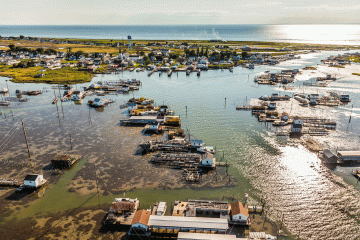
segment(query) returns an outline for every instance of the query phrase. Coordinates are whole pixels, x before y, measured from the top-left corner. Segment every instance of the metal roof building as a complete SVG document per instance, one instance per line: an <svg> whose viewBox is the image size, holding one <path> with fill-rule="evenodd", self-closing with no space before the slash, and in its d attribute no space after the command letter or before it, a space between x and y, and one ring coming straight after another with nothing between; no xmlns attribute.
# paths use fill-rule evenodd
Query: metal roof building
<svg viewBox="0 0 360 240"><path fill-rule="evenodd" d="M360 161L360 151L338 151L338 155L342 161Z"/></svg>
<svg viewBox="0 0 360 240"><path fill-rule="evenodd" d="M213 234L195 233L183 232L179 232L178 236L178 240L218 240L229 240L236 239L240 240L245 238L236 238L236 235L218 234Z"/></svg>
<svg viewBox="0 0 360 240"><path fill-rule="evenodd" d="M161 229L176 230L180 232L185 232L193 230L196 231L209 231L219 233L225 233L228 229L228 223L227 219L214 218L192 217L165 216L151 215L148 224L152 230Z"/></svg>

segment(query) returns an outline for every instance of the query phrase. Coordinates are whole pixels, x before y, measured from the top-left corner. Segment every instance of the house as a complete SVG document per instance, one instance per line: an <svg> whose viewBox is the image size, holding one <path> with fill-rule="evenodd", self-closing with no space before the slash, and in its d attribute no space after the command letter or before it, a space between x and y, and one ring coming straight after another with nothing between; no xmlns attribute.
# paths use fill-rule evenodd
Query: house
<svg viewBox="0 0 360 240"><path fill-rule="evenodd" d="M102 61L101 58L95 58L93 62L95 65L101 65Z"/></svg>
<svg viewBox="0 0 360 240"><path fill-rule="evenodd" d="M134 61L135 62L142 63L143 61L143 56L137 55L129 55L128 59Z"/></svg>
<svg viewBox="0 0 360 240"><path fill-rule="evenodd" d="M241 59L240 55L235 55L232 57L232 61L237 61L241 60Z"/></svg>
<svg viewBox="0 0 360 240"><path fill-rule="evenodd" d="M201 140L191 140L191 146L197 148L199 148L203 146L203 141Z"/></svg>
<svg viewBox="0 0 360 240"><path fill-rule="evenodd" d="M301 133L302 131L303 122L302 120L298 118L294 118L293 122L291 126L291 132L294 133Z"/></svg>
<svg viewBox="0 0 360 240"><path fill-rule="evenodd" d="M188 202L186 212L186 217L208 217L215 218L228 219L231 207L230 206L227 201L207 200L197 200L189 199Z"/></svg>
<svg viewBox="0 0 360 240"><path fill-rule="evenodd" d="M251 51L251 48L247 46L244 46L242 49L242 51Z"/></svg>
<svg viewBox="0 0 360 240"><path fill-rule="evenodd" d="M150 217L151 213L150 211L142 210L138 210L140 211L136 211L133 219L131 223L130 231L128 233L129 236L146 237L150 237L150 233L151 234L149 230L148 224Z"/></svg>
<svg viewBox="0 0 360 240"><path fill-rule="evenodd" d="M249 213L246 204L240 202L236 202L231 204L231 219L230 223L236 225L248 225L250 222Z"/></svg>
<svg viewBox="0 0 360 240"><path fill-rule="evenodd" d="M268 108L270 110L275 110L276 108L276 103L274 102L270 102Z"/></svg>
<svg viewBox="0 0 360 240"><path fill-rule="evenodd" d="M199 166L199 167L206 168L210 168L214 169L216 165L216 160L213 155L214 154L212 154L208 152L206 152L203 156L203 158L200 163Z"/></svg>
<svg viewBox="0 0 360 240"><path fill-rule="evenodd" d="M37 188L43 185L46 181L43 177L43 175L34 174L30 174L25 177L24 182L25 187Z"/></svg>

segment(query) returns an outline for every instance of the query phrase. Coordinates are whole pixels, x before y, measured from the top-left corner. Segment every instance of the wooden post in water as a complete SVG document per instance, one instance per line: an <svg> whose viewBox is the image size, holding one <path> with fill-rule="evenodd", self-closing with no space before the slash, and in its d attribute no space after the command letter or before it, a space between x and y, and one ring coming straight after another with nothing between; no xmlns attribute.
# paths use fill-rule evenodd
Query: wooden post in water
<svg viewBox="0 0 360 240"><path fill-rule="evenodd" d="M95 176L97 191L99 206L100 209L100 199L99 192L98 181L96 169L96 164L94 161L94 166ZM124 191L124 195L125 197L125 193Z"/></svg>
<svg viewBox="0 0 360 240"><path fill-rule="evenodd" d="M28 142L26 133L23 120L21 118L22 126L24 133L26 144L27 147L29 160L31 165L32 173L34 173L33 164L32 159L31 161L31 156Z"/></svg>
<svg viewBox="0 0 360 240"><path fill-rule="evenodd" d="M72 142L71 135L69 132L70 143L71 147L71 150L73 150Z"/></svg>
<svg viewBox="0 0 360 240"><path fill-rule="evenodd" d="M186 118L187 116L187 105L186 107Z"/></svg>

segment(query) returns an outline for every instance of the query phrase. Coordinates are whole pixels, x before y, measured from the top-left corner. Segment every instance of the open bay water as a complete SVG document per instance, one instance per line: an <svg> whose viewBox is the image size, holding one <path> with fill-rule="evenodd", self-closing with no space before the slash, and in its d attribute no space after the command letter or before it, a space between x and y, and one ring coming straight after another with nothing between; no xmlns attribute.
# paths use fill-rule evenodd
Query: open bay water
<svg viewBox="0 0 360 240"><path fill-rule="evenodd" d="M19 36L21 35L35 37L68 38L97 39L121 39L126 40L128 35L132 36L133 40L214 40L241 41L259 41L282 42L307 43L328 44L360 45L360 25L341 25L336 25L168 25L152 26L128 25L124 26L110 25L103 26L99 25L53 25L49 26L39 25L13 26L4 25L0 26L0 36Z"/></svg>
<svg viewBox="0 0 360 240"><path fill-rule="evenodd" d="M194 73L187 77L184 72L175 73L170 77L156 73L149 77L146 72L125 72L115 75L98 75L91 82L132 78L140 79L142 83L140 90L129 94L104 97L116 99L116 103L101 110L89 109L85 102L95 97L86 97L83 105L75 105L71 102L63 103L65 119L61 118L62 110L59 104L60 121L55 106L50 103L54 93L47 84L19 84L8 82L12 96L16 89L27 90L38 90L44 88L50 90L39 96L27 97L31 100L26 103L12 104L11 108L0 108L4 114L0 117L0 131L1 141L9 139L4 146L0 142L1 162L9 158L26 160L26 148L19 124L14 135L5 135L12 132L14 122L11 117L10 109L15 119L24 118L27 127L29 142L32 147L34 163L60 149L68 149L68 132L74 133L73 140L78 153L84 155L102 156L102 152L109 150L107 154L112 158L117 159L121 153L111 149L117 148L116 133L121 127L117 125L120 119L126 116L123 109L119 109L118 105L132 97L146 97L154 99L157 105L164 103L181 116L183 128L195 138L204 140L209 146L216 146L218 159L224 154L225 158L231 165L228 173L238 180L238 186L210 189L195 189L187 188L174 190L141 188L125 194L129 197L138 197L143 206L148 206L159 200L170 202L192 198L215 198L220 199L224 196L231 196L242 201L245 193L249 193L251 203L260 204L260 198L266 201L267 216L274 221L283 221L285 227L302 239L360 239L360 185L350 175L350 167L341 167L331 168L323 164L315 154L310 152L294 140L278 137L248 111L235 111L236 105L243 105L251 99L280 91L277 86L256 85L252 80L255 76L267 70L275 72L285 68L301 68L308 65L315 65L328 56L344 52L324 52L304 55L301 59L283 63L273 67L265 66L257 67L253 70L237 67L232 74L227 70L217 70L202 72L199 78ZM341 88L341 92L350 94L352 100L351 104L335 108L318 107L313 110L320 116L335 119L339 128L328 136L318 138L333 148L358 149L360 132L359 92L360 84L357 76L348 76L330 84L328 88ZM64 188L65 182L58 185L50 186L44 197L35 201L23 212L17 215L27 216L79 207L79 202L88 197L69 192ZM101 203L110 202L118 195L101 196ZM348 125L348 117L354 103L352 123ZM296 91L296 86L302 85L300 81L293 85L295 90L284 92L291 95ZM313 88L299 88L300 92L319 91ZM5 78L0 78L0 87L6 87ZM96 205L98 201L94 197L87 205ZM123 171L133 171L132 166L125 165ZM88 123L89 112L91 113L92 125ZM78 89L89 84L76 84ZM82 167L82 162L75 170Z"/></svg>

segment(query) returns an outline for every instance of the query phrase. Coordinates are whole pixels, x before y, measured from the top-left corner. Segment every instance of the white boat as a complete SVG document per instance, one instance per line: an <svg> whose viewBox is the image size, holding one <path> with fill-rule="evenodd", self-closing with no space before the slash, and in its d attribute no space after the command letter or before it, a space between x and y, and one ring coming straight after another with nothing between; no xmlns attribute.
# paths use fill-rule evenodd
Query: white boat
<svg viewBox="0 0 360 240"><path fill-rule="evenodd" d="M104 96L105 94L105 92L103 91L97 91L94 93L98 96Z"/></svg>
<svg viewBox="0 0 360 240"><path fill-rule="evenodd" d="M111 103L112 103L115 101L111 99L102 99L96 98L92 101L89 101L89 105L93 107L103 107L108 104Z"/></svg>
<svg viewBox="0 0 360 240"><path fill-rule="evenodd" d="M10 104L10 102L8 101L0 101L0 106L9 106Z"/></svg>
<svg viewBox="0 0 360 240"><path fill-rule="evenodd" d="M71 99L73 101L79 101L85 97L86 93L83 91L82 90L79 94L75 94Z"/></svg>
<svg viewBox="0 0 360 240"><path fill-rule="evenodd" d="M8 93L9 92L8 88L2 88L0 91L0 93Z"/></svg>

